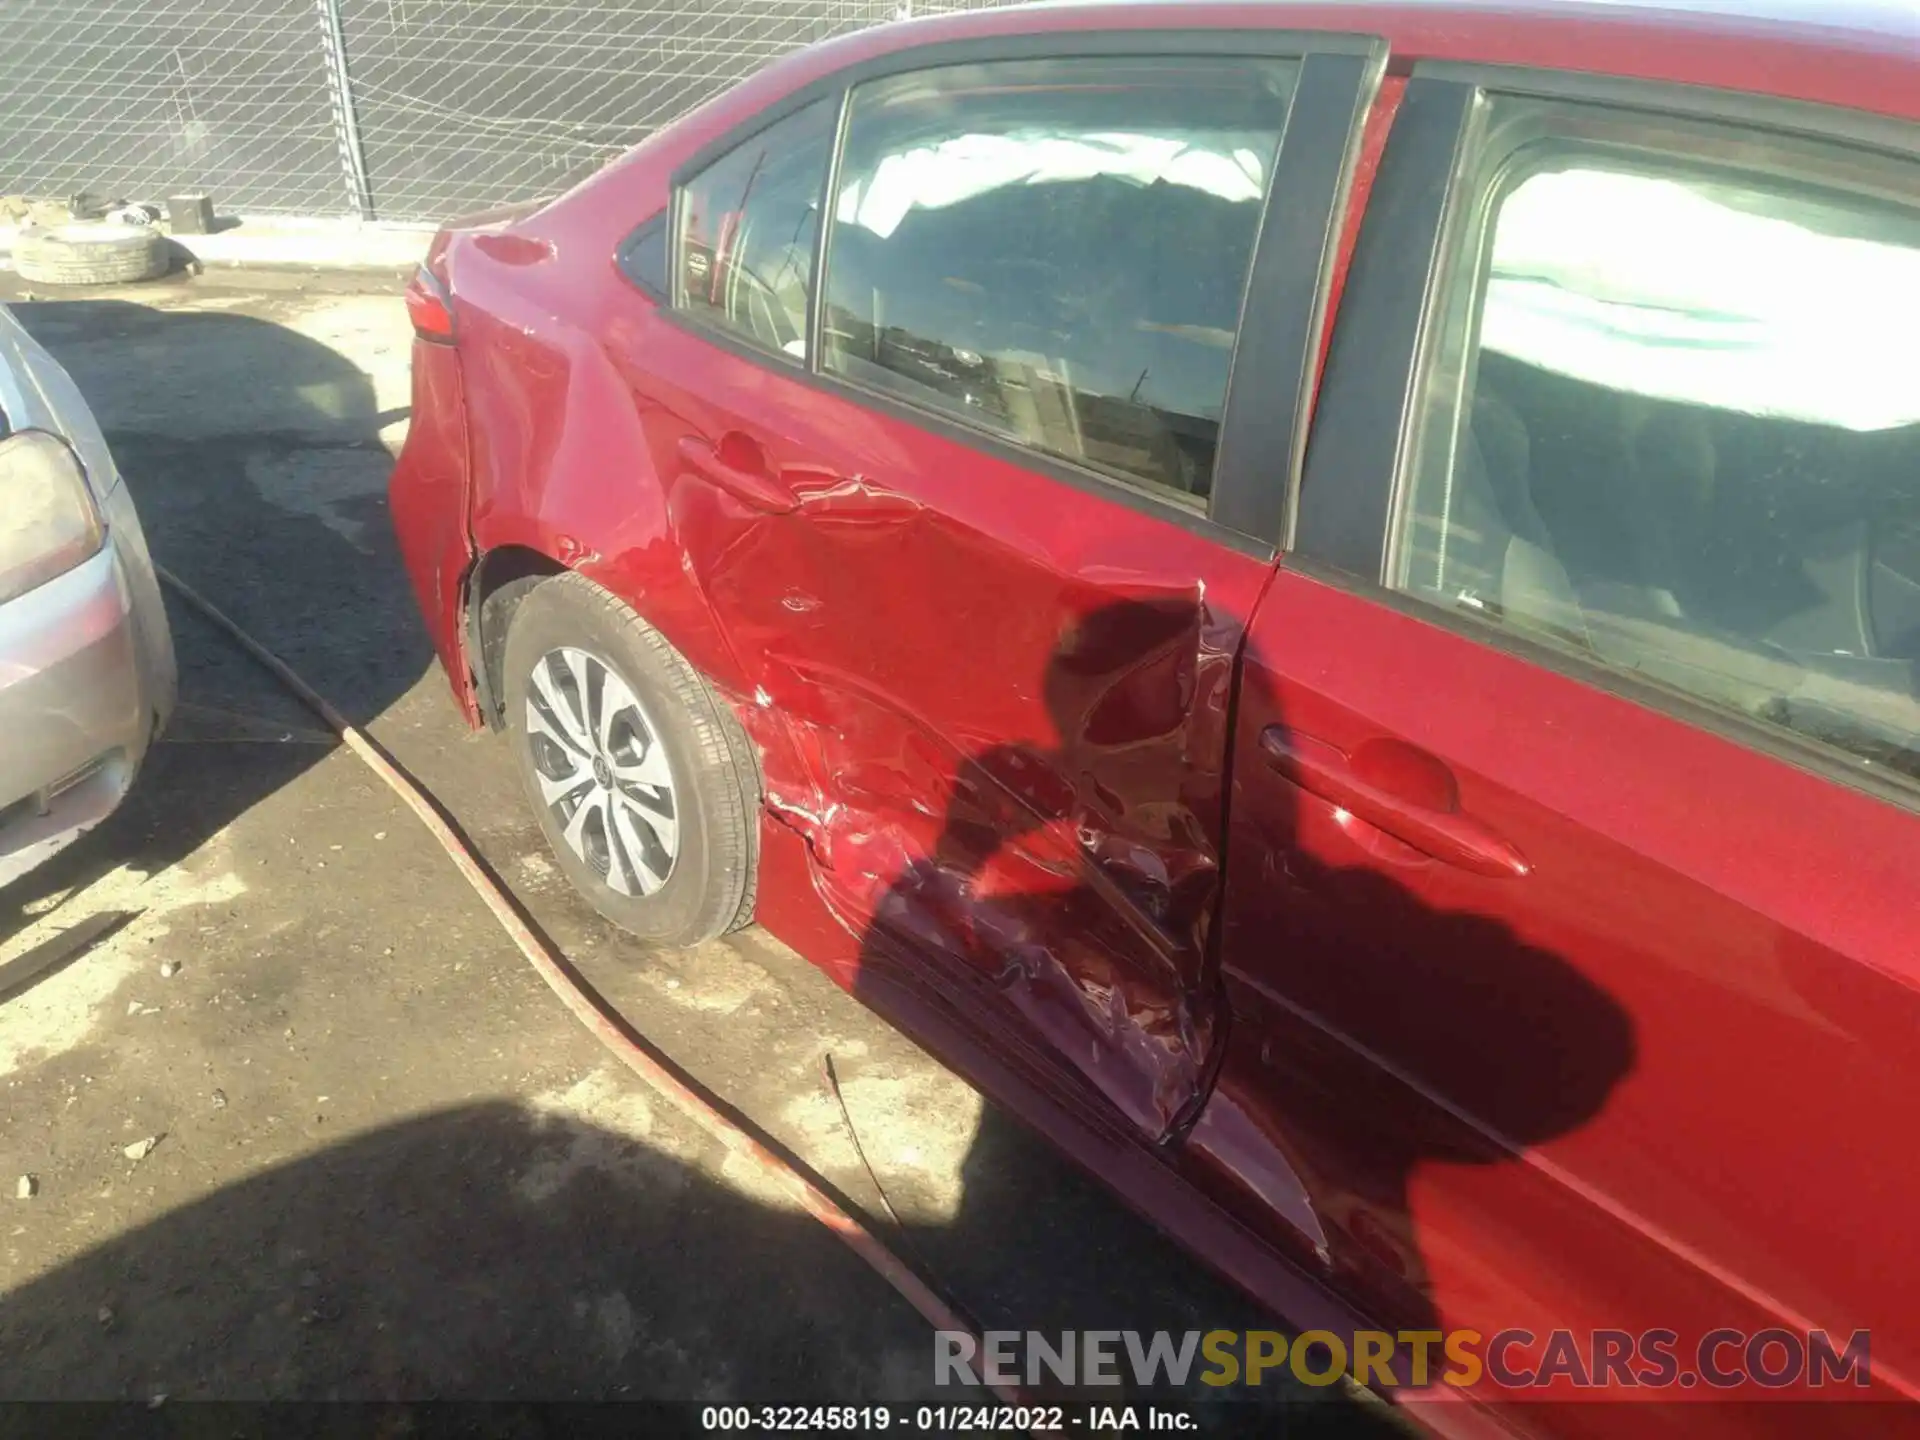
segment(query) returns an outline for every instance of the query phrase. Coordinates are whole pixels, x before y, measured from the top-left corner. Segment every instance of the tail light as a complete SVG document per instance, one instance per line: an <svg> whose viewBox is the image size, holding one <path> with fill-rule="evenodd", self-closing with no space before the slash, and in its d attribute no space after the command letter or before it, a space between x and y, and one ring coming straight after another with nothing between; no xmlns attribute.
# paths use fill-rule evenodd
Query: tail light
<svg viewBox="0 0 1920 1440"><path fill-rule="evenodd" d="M439 279L423 265L417 267L405 290L405 303L408 315L416 335L420 340L440 344L453 344L455 337L455 323L450 297Z"/></svg>

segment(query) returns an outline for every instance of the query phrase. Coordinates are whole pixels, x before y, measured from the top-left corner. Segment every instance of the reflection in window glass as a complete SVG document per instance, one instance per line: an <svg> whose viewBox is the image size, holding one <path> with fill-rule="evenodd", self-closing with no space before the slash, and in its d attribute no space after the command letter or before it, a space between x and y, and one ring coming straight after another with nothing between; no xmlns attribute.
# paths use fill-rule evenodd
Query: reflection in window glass
<svg viewBox="0 0 1920 1440"><path fill-rule="evenodd" d="M1808 197L1797 201L1710 183L1585 168L1533 174L1506 197L1496 230L1481 340L1483 347L1620 392L1863 432L1920 423L1920 384L1914 383L1912 323L1920 318L1920 258L1910 224L1874 225L1866 215Z"/></svg>
<svg viewBox="0 0 1920 1440"><path fill-rule="evenodd" d="M718 322L768 350L804 360L815 236L836 118L834 103L822 100L774 124L731 151L686 186L681 201L679 307Z"/></svg>
<svg viewBox="0 0 1920 1440"><path fill-rule="evenodd" d="M1158 58L1004 63L950 68L862 87L855 92L829 250L824 350L827 368L1029 446L1117 476L1204 498L1209 493L1231 354L1265 190L1284 119L1292 67L1259 60Z"/></svg>
<svg viewBox="0 0 1920 1440"><path fill-rule="evenodd" d="M1442 416L1424 442L1399 553L1402 587L1578 648L1594 658L1920 778L1920 334L1920 212L1770 179L1621 167L1607 160L1528 154L1498 203L1475 291L1479 311L1451 344L1474 339L1459 411Z"/></svg>

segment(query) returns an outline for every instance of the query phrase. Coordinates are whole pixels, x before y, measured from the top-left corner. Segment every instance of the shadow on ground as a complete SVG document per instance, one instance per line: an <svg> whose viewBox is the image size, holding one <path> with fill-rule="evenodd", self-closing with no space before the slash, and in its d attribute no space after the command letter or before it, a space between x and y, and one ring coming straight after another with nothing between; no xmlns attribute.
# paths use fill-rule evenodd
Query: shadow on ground
<svg viewBox="0 0 1920 1440"><path fill-rule="evenodd" d="M288 660L356 721L378 715L420 678L432 659L386 517L385 484L393 462L381 432L406 416L403 405L383 408L368 375L333 346L276 321L216 308L165 308L110 299L14 303L14 315L69 370L96 415L135 498L155 558ZM122 864L152 875L182 859L262 798L304 771L335 742L329 733L223 637L169 594L167 600L181 671L180 708L121 811L89 836L0 895L0 942L69 893ZM286 314L298 313L305 302L288 299Z"/></svg>
<svg viewBox="0 0 1920 1440"><path fill-rule="evenodd" d="M851 1380L881 1357L905 1395L928 1370L929 1344L908 1310L811 1219L763 1206L709 1179L671 1152L573 1119L544 1118L510 1104L482 1104L394 1124L237 1183L116 1239L8 1295L0 1341L8 1399L218 1399L795 1398L801 1384L818 1399L860 1393Z"/></svg>
<svg viewBox="0 0 1920 1440"><path fill-rule="evenodd" d="M645 1137L497 1102L453 1109L377 1129L216 1191L10 1291L0 1312L0 1369L6 1400L187 1401L680 1401L728 1403L954 1404L988 1397L934 1382L932 1332L915 1312L812 1219L708 1178L723 1157L675 1115L656 1114ZM1348 1408L1301 1397L1284 1412L1215 1402L1190 1383L1212 1433L1381 1435L1399 1433ZM941 1236L944 1250L1000 1246L1010 1214L995 1192L998 1120L989 1119L969 1166L966 1203ZM472 1433L578 1433L569 1421L494 1413ZM699 1429L698 1411L686 1411L674 1428ZM1129 1257L1112 1255L1118 1289Z"/></svg>

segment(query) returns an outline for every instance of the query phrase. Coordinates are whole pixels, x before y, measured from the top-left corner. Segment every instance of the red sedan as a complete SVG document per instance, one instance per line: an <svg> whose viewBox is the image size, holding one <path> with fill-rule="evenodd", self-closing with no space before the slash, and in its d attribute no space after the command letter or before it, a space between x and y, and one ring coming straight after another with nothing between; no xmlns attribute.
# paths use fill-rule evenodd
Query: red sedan
<svg viewBox="0 0 1920 1440"><path fill-rule="evenodd" d="M646 939L684 945L756 920L855 990L1297 1326L1392 1337L1392 1356L1354 1376L1463 1434L1498 1400L1920 1396L1920 1185L1906 1151L1920 1124L1920 29L1914 10L1819 7L1765 17L1596 6L1101 4L972 13L874 29L799 52L678 122L557 202L444 230L412 286L415 407L391 507L432 635L469 723L505 732L560 866L603 915ZM1803 1433L1803 1409L1571 1403L1509 1408L1507 1426L1564 1434Z"/></svg>

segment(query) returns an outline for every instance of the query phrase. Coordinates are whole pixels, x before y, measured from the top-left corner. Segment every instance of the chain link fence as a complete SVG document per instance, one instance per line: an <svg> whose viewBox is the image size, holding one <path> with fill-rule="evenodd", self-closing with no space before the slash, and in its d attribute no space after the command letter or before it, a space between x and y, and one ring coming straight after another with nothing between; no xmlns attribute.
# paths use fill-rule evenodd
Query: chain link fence
<svg viewBox="0 0 1920 1440"><path fill-rule="evenodd" d="M232 208L303 213L338 213L345 195L313 0L6 0L0 4L0 189L37 198L64 198L83 189L107 197L143 198L206 187Z"/></svg>
<svg viewBox="0 0 1920 1440"><path fill-rule="evenodd" d="M3 0L0 11L0 190L44 200L86 191L103 198L150 199L205 190L226 210L430 221L556 191L777 56L828 36L912 13L977 8L997 0L729 0L670 6L634 0L77 0Z"/></svg>

